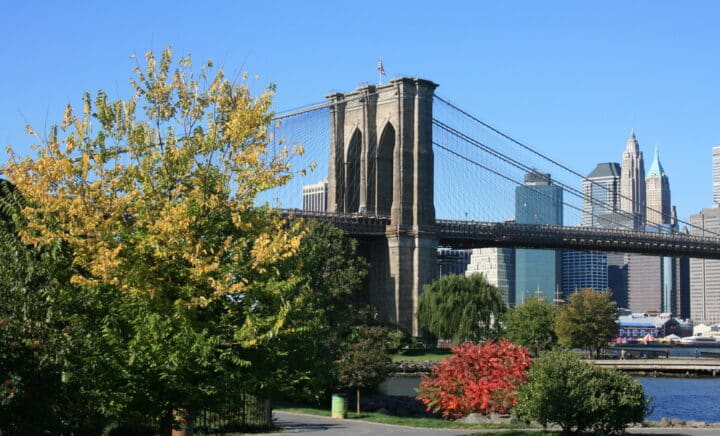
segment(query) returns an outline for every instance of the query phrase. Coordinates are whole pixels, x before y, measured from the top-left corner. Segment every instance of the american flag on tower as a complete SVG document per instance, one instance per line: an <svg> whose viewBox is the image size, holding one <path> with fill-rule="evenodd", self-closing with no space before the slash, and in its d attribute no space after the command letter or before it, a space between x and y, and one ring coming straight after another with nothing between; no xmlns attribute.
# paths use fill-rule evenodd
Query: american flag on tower
<svg viewBox="0 0 720 436"><path fill-rule="evenodd" d="M377 68L381 76L385 76L386 74L383 66L382 59L379 59Z"/></svg>

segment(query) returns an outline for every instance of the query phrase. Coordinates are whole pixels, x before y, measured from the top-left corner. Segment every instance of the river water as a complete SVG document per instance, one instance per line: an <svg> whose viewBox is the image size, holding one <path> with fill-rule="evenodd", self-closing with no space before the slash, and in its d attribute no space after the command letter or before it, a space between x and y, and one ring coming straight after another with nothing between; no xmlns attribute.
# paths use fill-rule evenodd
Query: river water
<svg viewBox="0 0 720 436"><path fill-rule="evenodd" d="M720 378L670 378L660 377L656 378L639 377L635 378L642 383L646 395L653 399L651 406L655 409L647 416L647 420L659 420L663 417L710 422L720 422Z"/></svg>
<svg viewBox="0 0 720 436"><path fill-rule="evenodd" d="M645 419L657 421L664 417L695 421L720 422L720 378L699 378L635 377L644 386L645 394L653 399L651 405L653 410ZM420 377L390 377L380 385L380 391L389 395L399 395L416 396L415 390L420 382Z"/></svg>

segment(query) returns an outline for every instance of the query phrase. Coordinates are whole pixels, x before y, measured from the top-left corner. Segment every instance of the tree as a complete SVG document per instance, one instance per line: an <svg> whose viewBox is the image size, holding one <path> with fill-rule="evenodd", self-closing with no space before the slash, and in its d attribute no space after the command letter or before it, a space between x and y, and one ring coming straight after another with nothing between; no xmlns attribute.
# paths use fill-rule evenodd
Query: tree
<svg viewBox="0 0 720 436"><path fill-rule="evenodd" d="M648 403L644 397L642 386L630 377L615 370L597 368L581 360L574 353L566 351L552 351L535 360L527 375L528 382L517 389L517 403L512 412L516 417L526 421L535 421L544 426L551 424L559 425L565 433L580 432L590 429L597 433L622 433L629 424L642 422L647 411Z"/></svg>
<svg viewBox="0 0 720 436"><path fill-rule="evenodd" d="M531 362L528 351L505 340L494 342L486 342L482 344L465 343L453 349L454 356L433 367L432 374L423 378L418 389L418 397L427 407L428 411L441 412L446 419L457 419L472 413L488 414L493 412L506 413L515 403L515 390L525 379L525 373Z"/></svg>
<svg viewBox="0 0 720 436"><path fill-rule="evenodd" d="M356 412L360 414L360 393L361 389L373 388L383 381L388 373L391 359L385 347L387 332L384 328L377 326L359 326L343 347L343 350L336 364L337 377L340 387L355 389L356 393Z"/></svg>
<svg viewBox="0 0 720 436"><path fill-rule="evenodd" d="M617 370L605 368L593 368L594 376L590 385L592 396L588 397L588 409L593 417L593 430L600 434L623 434L627 425L641 423L649 412L651 399L646 398L641 383L624 373Z"/></svg>
<svg viewBox="0 0 720 436"><path fill-rule="evenodd" d="M306 227L307 232L300 245L298 255L287 261L296 264L296 274L299 279L296 303L285 324L285 333L270 341L263 347L262 366L268 370L267 381L275 385L272 389L278 396L295 401L316 403L326 399L329 392L336 383L334 371L335 363L340 357L342 346L354 327L365 322L367 309L363 297L363 282L367 269L367 262L357 254L357 242L329 223L310 221Z"/></svg>
<svg viewBox="0 0 720 436"><path fill-rule="evenodd" d="M588 416L582 411L586 397L590 395L589 384L592 377L592 367L581 361L577 356L570 352L551 351L533 362L527 376L528 382L517 390L517 403L512 413L521 420L530 421L535 421L544 426L555 424L559 426L566 432L574 430L581 432L589 427L591 423Z"/></svg>
<svg viewBox="0 0 720 436"><path fill-rule="evenodd" d="M529 298L522 304L509 311L505 317L505 327L507 337L513 342L529 349L534 356L539 356L541 351L550 350L556 341L554 329L555 309L552 304L541 298Z"/></svg>
<svg viewBox="0 0 720 436"><path fill-rule="evenodd" d="M24 199L12 185L0 178L0 252L3 258L0 264L0 355L0 431L9 434L37 434L47 431L59 433L61 420L71 413L60 414L57 406L66 399L60 382L61 369L52 358L53 346L49 336L55 326L47 323L48 314L52 311L51 295L57 281L63 281L64 272L68 267L68 259L61 247L25 246L17 236L18 229L23 226L21 211L25 204Z"/></svg>
<svg viewBox="0 0 720 436"><path fill-rule="evenodd" d="M446 275L431 284L424 286L423 293L420 297L417 316L420 326L439 338L452 339L456 344L465 341L480 341L498 337L500 328L499 317L505 310L501 291L496 287L488 283L483 274L475 274L469 277L458 275Z"/></svg>
<svg viewBox="0 0 720 436"><path fill-rule="evenodd" d="M195 74L189 56L174 64L169 47L158 59L152 52L146 53L144 66L137 65L132 99L111 101L103 90L93 99L86 92L79 115L69 104L59 127L52 127L33 158L21 159L13 154L2 170L28 201L22 215L28 224L18 234L27 246L67 246L72 267L69 283L59 287L52 296L64 309L51 315L65 321L56 338L63 342L62 359L64 379L83 384L82 391L103 415L139 419L164 414L169 421L173 409L193 410L231 396L227 386L238 386L260 393L265 384L255 376L250 358L254 349L281 333L294 306L298 281L293 272L278 267L297 253L304 231L300 222L288 223L254 201L259 192L282 184L291 177L287 158L303 149L267 152L273 87L254 98L246 84L229 82L220 71L213 75L210 61ZM40 138L30 126L28 132Z"/></svg>
<svg viewBox="0 0 720 436"><path fill-rule="evenodd" d="M594 350L599 358L600 352L617 334L616 318L617 314L616 304L612 300L609 292L596 292L589 288L570 296L569 304L560 309L555 322L555 329L560 345L571 348L587 348L590 353Z"/></svg>

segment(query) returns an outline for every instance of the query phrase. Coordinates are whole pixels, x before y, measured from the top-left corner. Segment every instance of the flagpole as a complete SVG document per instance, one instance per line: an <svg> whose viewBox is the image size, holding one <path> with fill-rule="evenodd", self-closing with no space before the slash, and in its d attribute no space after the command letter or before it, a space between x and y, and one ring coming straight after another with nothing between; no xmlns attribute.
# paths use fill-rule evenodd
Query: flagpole
<svg viewBox="0 0 720 436"><path fill-rule="evenodd" d="M379 75L379 79L378 86L382 85L382 76L385 75L385 71L382 62L382 58L380 57L378 62L378 66L377 67Z"/></svg>
<svg viewBox="0 0 720 436"><path fill-rule="evenodd" d="M380 56L379 61L378 67L379 81L378 86L381 86L382 84L382 60Z"/></svg>

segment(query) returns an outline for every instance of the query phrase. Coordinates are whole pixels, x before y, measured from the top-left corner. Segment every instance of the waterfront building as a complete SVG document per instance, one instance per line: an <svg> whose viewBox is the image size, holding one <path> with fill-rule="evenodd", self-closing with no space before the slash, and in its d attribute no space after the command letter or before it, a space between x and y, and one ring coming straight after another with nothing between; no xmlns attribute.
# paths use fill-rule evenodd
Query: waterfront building
<svg viewBox="0 0 720 436"><path fill-rule="evenodd" d="M660 162L658 150L656 146L654 157L649 170L646 176L646 206L647 204L646 218L648 226L659 226L672 223L673 216L671 206L671 200L669 180Z"/></svg>
<svg viewBox="0 0 720 436"><path fill-rule="evenodd" d="M323 212L327 211L328 187L328 182L327 180L314 184L303 186L302 190L303 210L318 212Z"/></svg>
<svg viewBox="0 0 720 436"><path fill-rule="evenodd" d="M569 295L583 289L591 288L597 291L604 291L608 289L608 274L607 253L586 252L570 250L562 251L562 290L561 297L564 301L568 301Z"/></svg>
<svg viewBox="0 0 720 436"><path fill-rule="evenodd" d="M720 260L691 258L689 262L690 294L690 318L696 322L713 323L720 321ZM716 237L720 232L720 207L702 209L700 213L692 215L690 219L691 226L690 233L695 236L709 236Z"/></svg>
<svg viewBox="0 0 720 436"><path fill-rule="evenodd" d="M555 293L561 282L561 257L558 251L546 249L515 249L515 285L516 289L515 304L521 304L528 296L535 295L541 296L551 303L555 297ZM540 224L563 225L563 192L562 188L552 183L550 174L533 171L525 175L524 184L516 188L515 195L515 219L518 224Z"/></svg>
<svg viewBox="0 0 720 436"><path fill-rule="evenodd" d="M618 214L620 208L620 182L621 168L619 164L614 162L598 163L596 167L583 181L583 190L584 194L583 215L582 226L607 227L613 226L617 218L622 215Z"/></svg>
<svg viewBox="0 0 720 436"><path fill-rule="evenodd" d="M441 277L445 275L452 274L462 275L465 274L467 267L470 262L470 250L462 250L445 247L438 247L437 252L437 277Z"/></svg>
<svg viewBox="0 0 720 436"><path fill-rule="evenodd" d="M671 334L680 335L681 331L680 327L681 323L672 317L670 313L656 313L632 312L634 313L620 315L616 321L618 325L618 337L628 339L640 339L649 334L656 338L661 338Z"/></svg>
<svg viewBox="0 0 720 436"><path fill-rule="evenodd" d="M509 307L515 306L515 267L514 250L510 248L490 247L471 250L470 260L465 273L468 276L479 273L484 275L487 281L491 284L497 287L502 291L505 304Z"/></svg>
<svg viewBox="0 0 720 436"><path fill-rule="evenodd" d="M646 189L643 154L639 149L639 144L633 131L632 130L623 155L620 182L620 210L633 216L633 228L638 229L643 229L645 224L646 202L645 188Z"/></svg>

